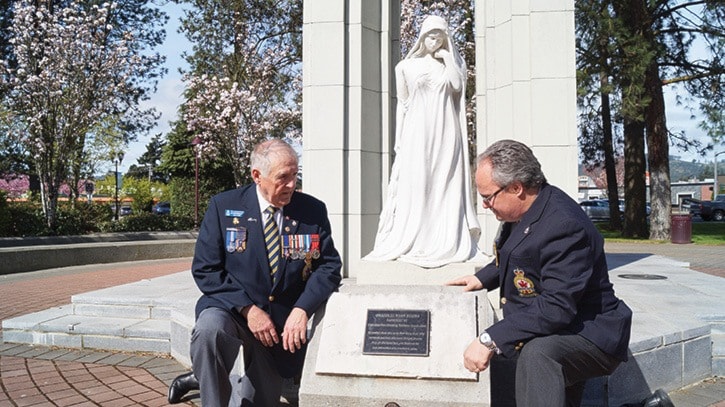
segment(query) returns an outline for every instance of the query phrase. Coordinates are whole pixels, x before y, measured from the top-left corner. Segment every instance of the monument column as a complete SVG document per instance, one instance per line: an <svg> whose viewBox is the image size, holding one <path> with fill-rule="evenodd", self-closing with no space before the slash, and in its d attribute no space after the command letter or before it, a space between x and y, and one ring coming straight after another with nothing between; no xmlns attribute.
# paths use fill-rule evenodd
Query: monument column
<svg viewBox="0 0 725 407"><path fill-rule="evenodd" d="M391 0L305 0L303 4L303 153L302 158L303 190L323 200L327 205L335 242L343 260L345 277L354 277L361 258L371 250L374 242L382 200L381 185L387 184L392 149L391 114L395 109L390 90L394 88L390 61L397 61L399 52L399 2ZM395 16L395 23L391 24L391 16Z"/></svg>
<svg viewBox="0 0 725 407"><path fill-rule="evenodd" d="M530 145L541 164L549 182L561 188L573 198L577 198L577 171L578 155L576 117L576 86L575 63L574 0L535 2L509 2L488 0L477 4L475 12L476 27L477 105L477 148L480 153L492 143L501 139L514 139ZM478 212L483 231L479 246L486 250L490 249L499 223L490 212L482 208L479 197Z"/></svg>

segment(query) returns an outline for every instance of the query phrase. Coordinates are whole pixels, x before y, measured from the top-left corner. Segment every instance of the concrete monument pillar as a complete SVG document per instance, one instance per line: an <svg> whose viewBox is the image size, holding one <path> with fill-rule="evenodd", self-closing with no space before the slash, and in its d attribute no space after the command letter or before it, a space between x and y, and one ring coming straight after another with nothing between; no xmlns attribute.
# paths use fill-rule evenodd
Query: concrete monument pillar
<svg viewBox="0 0 725 407"><path fill-rule="evenodd" d="M303 133L304 137L302 162L303 190L316 196L327 204L335 242L343 260L345 276L354 276L361 258L372 249L382 202L383 188L388 179L393 144L391 114L395 106L391 91L393 87L393 65L399 58L399 2L388 0L305 0L303 4Z"/></svg>
<svg viewBox="0 0 725 407"><path fill-rule="evenodd" d="M479 153L496 140L515 139L530 146L541 163L543 171L550 183L560 187L576 200L577 194L577 172L578 154L576 120L576 86L575 67L574 2L570 0L529 2L488 1L476 2L475 18L476 22L477 112L477 141ZM485 249L491 247L499 223L490 212L482 208L479 197L478 211L483 233L479 245Z"/></svg>

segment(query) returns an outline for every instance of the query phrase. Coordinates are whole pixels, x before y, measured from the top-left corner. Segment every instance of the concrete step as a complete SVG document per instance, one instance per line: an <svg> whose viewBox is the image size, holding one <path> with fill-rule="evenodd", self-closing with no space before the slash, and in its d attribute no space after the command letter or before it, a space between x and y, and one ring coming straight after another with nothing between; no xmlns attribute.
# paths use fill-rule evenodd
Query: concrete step
<svg viewBox="0 0 725 407"><path fill-rule="evenodd" d="M179 355L181 361L189 365L188 344L194 320L193 308L199 293L192 281L190 272L182 272L149 280L145 280L73 296L70 304L2 321L4 341L52 346L120 351L137 351ZM182 349L172 351L172 342ZM172 341L172 330L176 339Z"/></svg>

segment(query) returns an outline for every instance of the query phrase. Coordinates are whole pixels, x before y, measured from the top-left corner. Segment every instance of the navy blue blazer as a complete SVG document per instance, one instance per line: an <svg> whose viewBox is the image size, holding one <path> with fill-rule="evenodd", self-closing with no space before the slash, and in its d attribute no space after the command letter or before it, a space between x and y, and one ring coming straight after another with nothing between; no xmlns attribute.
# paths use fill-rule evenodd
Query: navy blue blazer
<svg viewBox="0 0 725 407"><path fill-rule="evenodd" d="M512 357L530 340L537 337L566 332L578 334L591 341L605 352L624 361L626 360L631 327L632 311L616 297L609 276L601 235L576 202L558 188L545 183L530 208L518 223L503 223L501 233L496 243L497 259L476 273L477 277L489 291L499 287L504 318L486 330L505 356Z"/></svg>
<svg viewBox="0 0 725 407"><path fill-rule="evenodd" d="M304 193L294 192L289 204L283 208L283 222L281 226L283 235L319 235L320 257L312 260L312 272L303 274L305 263L303 259L294 259L283 256L274 283L271 276L263 233L263 222L255 183L241 188L220 193L212 198L202 222L196 244L192 267L192 274L202 294L196 305L196 316L207 307L217 307L227 310L242 323L247 323L238 311L253 303L269 314L280 334L288 316L294 307L302 307L310 317L318 308L338 287L341 280L341 259L332 241L330 224L324 203ZM292 354L283 350L280 342L272 350L281 373L285 377L290 377L299 372L303 363L304 351ZM228 251L226 235L230 231L240 237L236 250Z"/></svg>

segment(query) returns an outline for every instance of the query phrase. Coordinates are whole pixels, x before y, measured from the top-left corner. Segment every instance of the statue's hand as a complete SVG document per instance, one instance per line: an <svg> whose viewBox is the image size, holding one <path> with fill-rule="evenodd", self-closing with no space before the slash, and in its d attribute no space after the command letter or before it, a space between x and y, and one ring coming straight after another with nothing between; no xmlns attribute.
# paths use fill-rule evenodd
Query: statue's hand
<svg viewBox="0 0 725 407"><path fill-rule="evenodd" d="M435 58L442 59L445 61L450 56L450 52L446 49L442 48L439 48L436 52L435 50L434 56Z"/></svg>

